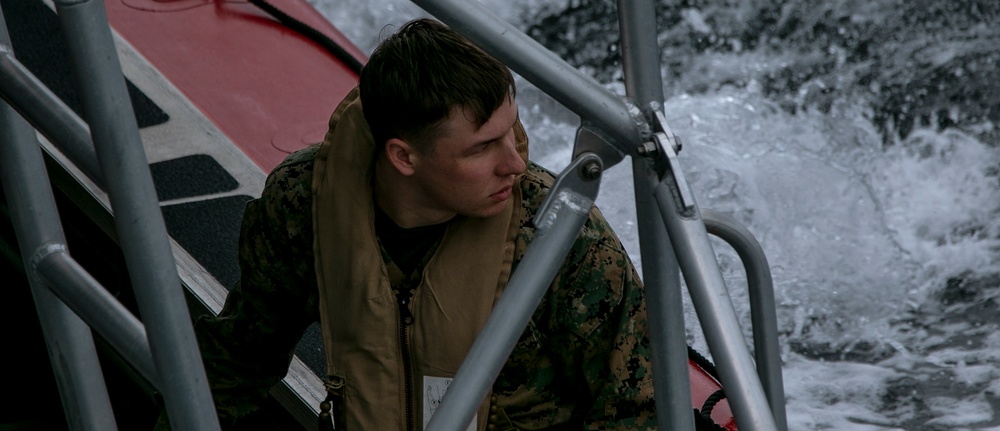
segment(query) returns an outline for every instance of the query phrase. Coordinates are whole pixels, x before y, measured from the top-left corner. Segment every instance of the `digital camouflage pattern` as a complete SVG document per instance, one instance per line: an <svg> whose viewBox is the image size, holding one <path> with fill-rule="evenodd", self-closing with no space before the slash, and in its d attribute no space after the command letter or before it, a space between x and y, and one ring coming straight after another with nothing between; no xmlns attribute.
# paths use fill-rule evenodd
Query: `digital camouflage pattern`
<svg viewBox="0 0 1000 431"><path fill-rule="evenodd" d="M496 430L575 429L656 429L650 358L651 354L641 283L621 243L595 207L550 288L494 384L490 419ZM286 374L296 344L308 326L318 320L318 292L314 265L311 208L312 168L318 144L291 155L269 175L261 198L248 203L244 216L239 247L242 280L233 288L219 317L198 319L196 329L220 418L225 425L261 406L268 390ZM553 175L533 163L520 181L524 209L516 242L514 270L535 234L531 220L548 192Z"/></svg>

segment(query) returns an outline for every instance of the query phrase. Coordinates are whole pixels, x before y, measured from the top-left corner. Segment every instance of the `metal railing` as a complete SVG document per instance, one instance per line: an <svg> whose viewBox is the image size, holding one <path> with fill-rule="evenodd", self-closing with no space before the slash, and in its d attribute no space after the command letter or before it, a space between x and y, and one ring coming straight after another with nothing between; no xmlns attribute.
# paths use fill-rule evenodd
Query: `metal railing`
<svg viewBox="0 0 1000 431"><path fill-rule="evenodd" d="M75 115L54 99L15 59L5 23L0 19L0 51L4 99L66 148L80 166L108 192L117 231L143 323L115 300L70 257L40 150L32 128L6 104L2 105L0 153L2 180L38 312L67 418L72 429L109 430L117 429L90 332L84 322L100 332L161 393L173 430L211 430L220 428L160 209L102 0L56 0L55 4L62 29L65 33L89 131L89 141ZM57 115L45 118L46 111Z"/></svg>
<svg viewBox="0 0 1000 431"><path fill-rule="evenodd" d="M417 4L477 43L582 118L572 163L561 173L536 221L537 236L501 298L427 429L437 430L464 429L502 367L596 199L601 171L631 156L651 335L659 426L663 429L693 430L680 282L682 271L740 430L787 430L772 283L765 256L751 234L731 218L698 208L677 161L678 142L662 114L663 92L653 4L650 0L618 0L627 100L616 96L480 5L466 0L413 0ZM70 47L88 122L82 121L14 58L0 10L0 94L12 107L0 105L0 173L64 405L72 429L105 430L116 428L87 323L110 342L162 394L173 429L210 430L219 428L177 273L101 0L55 1ZM44 169L41 152L31 125L59 147L80 170L109 194L119 236L145 325L113 298L70 257ZM710 232L736 248L748 272L756 362L756 371L708 238Z"/></svg>

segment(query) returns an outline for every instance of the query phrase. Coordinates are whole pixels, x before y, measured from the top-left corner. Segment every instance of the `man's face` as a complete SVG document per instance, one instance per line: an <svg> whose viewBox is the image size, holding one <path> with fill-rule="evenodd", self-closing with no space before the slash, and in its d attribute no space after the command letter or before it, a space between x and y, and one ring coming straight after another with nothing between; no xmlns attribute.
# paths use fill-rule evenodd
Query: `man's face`
<svg viewBox="0 0 1000 431"><path fill-rule="evenodd" d="M511 195L516 177L525 171L525 163L517 151L513 127L518 116L516 104L510 98L498 108L483 126L479 127L464 110L454 109L441 126L441 132L435 140L427 146L428 151L418 153L414 160L414 173L410 179L417 182L421 196L417 196L418 200L426 210L441 213L452 213L473 217L490 217L502 211Z"/></svg>

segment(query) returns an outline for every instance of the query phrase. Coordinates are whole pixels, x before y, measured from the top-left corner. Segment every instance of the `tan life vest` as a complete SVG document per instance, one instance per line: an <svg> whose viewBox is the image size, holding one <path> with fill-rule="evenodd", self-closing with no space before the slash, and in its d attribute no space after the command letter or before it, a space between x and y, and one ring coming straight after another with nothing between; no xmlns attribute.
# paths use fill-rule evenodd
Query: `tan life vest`
<svg viewBox="0 0 1000 431"><path fill-rule="evenodd" d="M517 186L507 206L499 215L485 219L459 217L451 222L433 256L429 260L410 304L414 322L405 328L412 371L404 370L400 311L375 234L371 179L375 147L355 88L332 114L328 133L316 157L312 188L315 262L319 292L319 305L328 374L338 382L343 416L335 418L338 425L344 424L347 430L405 430L407 403L412 402L413 422L417 431L426 423L423 412L437 400L435 393L456 373L509 278L521 209L520 190ZM484 430L488 419L489 396L478 409L476 430ZM518 149L527 162L527 139L519 121L515 127ZM413 400L406 400L405 378L411 377Z"/></svg>

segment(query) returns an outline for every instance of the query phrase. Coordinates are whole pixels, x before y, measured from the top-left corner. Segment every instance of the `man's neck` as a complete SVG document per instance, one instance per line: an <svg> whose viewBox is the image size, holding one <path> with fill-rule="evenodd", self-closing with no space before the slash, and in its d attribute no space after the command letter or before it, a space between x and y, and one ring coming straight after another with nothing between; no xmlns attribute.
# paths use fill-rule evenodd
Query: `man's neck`
<svg viewBox="0 0 1000 431"><path fill-rule="evenodd" d="M422 194L413 187L413 181L402 175L384 159L380 158L376 161L372 183L373 202L397 225L403 228L412 228L440 224L453 219L456 214L432 210L421 206L418 199Z"/></svg>

